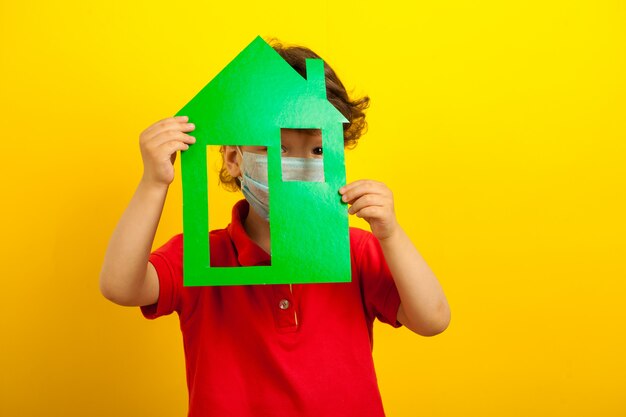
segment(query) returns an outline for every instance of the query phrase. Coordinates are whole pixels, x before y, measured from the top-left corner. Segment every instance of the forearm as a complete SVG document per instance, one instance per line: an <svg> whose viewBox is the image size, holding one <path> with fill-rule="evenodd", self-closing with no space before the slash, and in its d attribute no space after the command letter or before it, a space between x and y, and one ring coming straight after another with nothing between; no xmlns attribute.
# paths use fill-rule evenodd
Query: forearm
<svg viewBox="0 0 626 417"><path fill-rule="evenodd" d="M112 235L106 252L100 277L100 288L105 297L120 304L131 304L133 299L143 289L149 256L166 197L168 186L161 184L159 185L142 180L139 184L128 206L123 214Z"/></svg>
<svg viewBox="0 0 626 417"><path fill-rule="evenodd" d="M397 232L385 239L379 240L386 260L400 296L404 325L417 333L424 335L432 335L440 333L447 327L450 319L450 313L449 306L442 288L436 277L402 228L398 225Z"/></svg>

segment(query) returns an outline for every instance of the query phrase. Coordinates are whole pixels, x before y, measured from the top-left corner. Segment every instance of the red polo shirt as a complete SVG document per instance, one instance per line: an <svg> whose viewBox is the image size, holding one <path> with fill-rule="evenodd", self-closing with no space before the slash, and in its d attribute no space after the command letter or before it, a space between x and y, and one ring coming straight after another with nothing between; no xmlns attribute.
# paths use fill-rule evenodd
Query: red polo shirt
<svg viewBox="0 0 626 417"><path fill-rule="evenodd" d="M153 305L141 307L143 313L149 320L177 311L183 336L189 399L189 417L223 416L270 417L332 417L336 416L379 417L384 415L372 358L373 337L373 322L375 318L399 328L401 324L396 320L400 299L377 240L370 232L352 228L350 232L352 279L351 283L198 287L184 287L182 276L183 238L179 234L151 254L150 261L157 269L160 285L159 301ZM210 232L211 262L212 266L248 266L269 264L270 257L247 236L242 225L250 207L243 199L234 206L231 224L227 228Z"/></svg>

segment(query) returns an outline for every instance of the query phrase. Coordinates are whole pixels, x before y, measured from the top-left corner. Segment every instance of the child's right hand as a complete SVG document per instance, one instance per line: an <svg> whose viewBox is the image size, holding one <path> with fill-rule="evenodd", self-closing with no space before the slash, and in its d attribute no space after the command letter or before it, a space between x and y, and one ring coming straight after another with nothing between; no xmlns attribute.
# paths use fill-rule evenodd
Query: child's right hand
<svg viewBox="0 0 626 417"><path fill-rule="evenodd" d="M140 136L140 146L144 167L144 171L142 181L146 181L153 184L169 186L172 182L174 178L174 169L173 164L175 160L177 151L181 151L189 149L189 145L195 143L196 139L184 132L194 131L195 127L192 123L188 123L188 116L178 116L164 119L155 123L143 131Z"/></svg>

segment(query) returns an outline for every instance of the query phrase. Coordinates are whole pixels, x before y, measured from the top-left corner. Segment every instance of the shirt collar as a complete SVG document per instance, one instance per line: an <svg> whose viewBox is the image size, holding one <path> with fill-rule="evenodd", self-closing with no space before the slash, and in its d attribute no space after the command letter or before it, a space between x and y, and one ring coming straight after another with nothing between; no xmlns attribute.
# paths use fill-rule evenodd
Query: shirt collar
<svg viewBox="0 0 626 417"><path fill-rule="evenodd" d="M243 226L243 223L247 217L249 210L249 204L245 199L237 202L232 209L232 219L230 224L228 225L227 230L237 252L237 256L240 266L270 265L271 257L253 241L248 236Z"/></svg>

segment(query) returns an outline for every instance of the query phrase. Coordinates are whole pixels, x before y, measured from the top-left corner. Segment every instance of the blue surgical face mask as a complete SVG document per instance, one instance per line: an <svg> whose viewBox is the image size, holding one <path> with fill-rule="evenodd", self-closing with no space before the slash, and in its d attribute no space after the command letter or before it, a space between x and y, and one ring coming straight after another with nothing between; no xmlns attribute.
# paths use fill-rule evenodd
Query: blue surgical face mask
<svg viewBox="0 0 626 417"><path fill-rule="evenodd" d="M284 157L282 160L282 180L287 181L324 182L324 178L323 159L319 158L306 158Z"/></svg>
<svg viewBox="0 0 626 417"><path fill-rule="evenodd" d="M241 152L239 146L237 149L241 156L242 160L242 164L240 167L242 174L239 178L241 185L241 189L247 201L259 216L269 222L269 202L268 169L267 155L247 152ZM282 177L283 181L295 181L324 182L323 158L282 158Z"/></svg>
<svg viewBox="0 0 626 417"><path fill-rule="evenodd" d="M238 177L241 184L241 189L244 196L252 208L259 216L269 222L269 197L267 156L248 152L241 152L239 146L237 149L241 155L242 161L240 166L240 170L242 175Z"/></svg>

